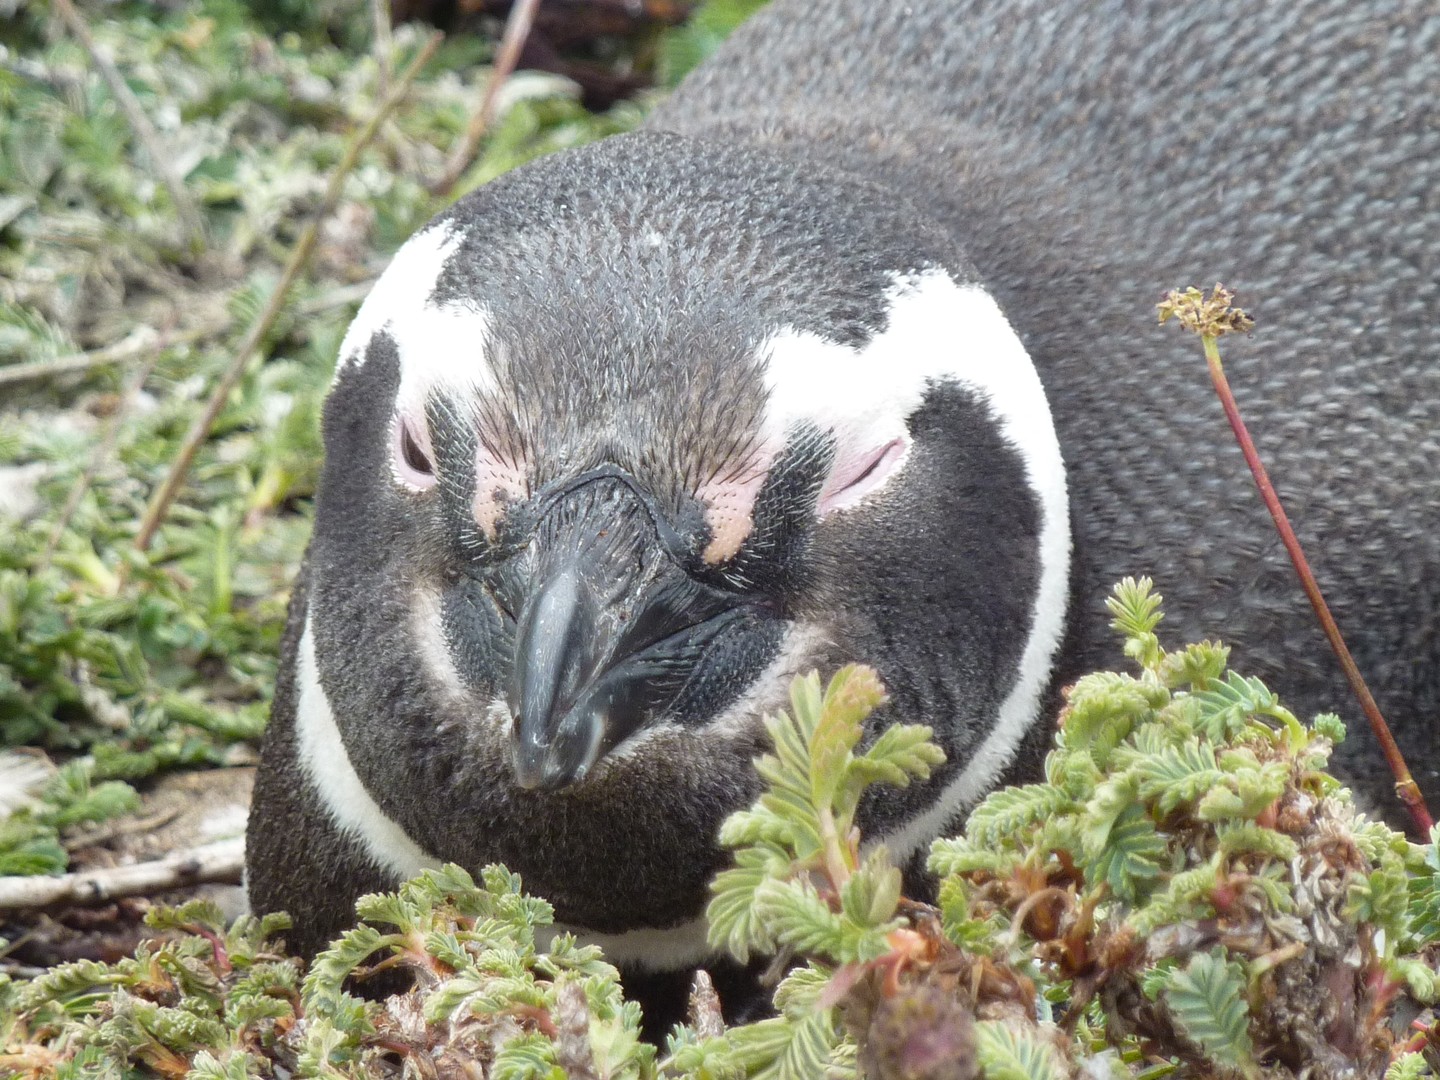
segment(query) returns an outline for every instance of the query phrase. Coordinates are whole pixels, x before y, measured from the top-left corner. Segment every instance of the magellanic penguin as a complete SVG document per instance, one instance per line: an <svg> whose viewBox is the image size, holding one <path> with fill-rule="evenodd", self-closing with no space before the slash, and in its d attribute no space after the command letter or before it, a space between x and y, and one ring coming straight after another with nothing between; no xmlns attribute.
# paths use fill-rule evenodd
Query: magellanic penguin
<svg viewBox="0 0 1440 1080"><path fill-rule="evenodd" d="M701 916L722 818L754 797L762 714L779 706L793 674L859 659L879 668L892 700L872 721L928 723L948 758L930 783L878 793L863 809L864 835L910 857L1007 775L1034 769L1065 682L1120 659L1102 600L1120 576L1150 573L1165 593L1171 642L1223 636L1241 669L1264 678L1300 711L1356 711L1234 446L1194 337L1155 325L1154 304L1168 287L1225 280L1259 316L1261 332L1226 344L1231 379L1341 624L1433 805L1440 797L1440 7L1435 2L1051 0L775 0L637 132L535 162L466 196L402 247L348 331L323 418L326 455L310 552L296 591L249 830L249 890L256 909L289 909L301 951L313 950L350 921L352 899L443 861L505 864L622 968L673 972L709 960ZM1340 761L1356 786L1393 806L1390 776L1358 723Z"/></svg>

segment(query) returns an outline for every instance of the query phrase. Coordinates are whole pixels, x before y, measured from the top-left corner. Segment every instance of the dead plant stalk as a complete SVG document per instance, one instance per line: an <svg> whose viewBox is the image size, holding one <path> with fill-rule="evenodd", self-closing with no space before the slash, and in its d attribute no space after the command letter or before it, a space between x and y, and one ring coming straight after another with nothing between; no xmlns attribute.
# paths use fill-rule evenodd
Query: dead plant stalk
<svg viewBox="0 0 1440 1080"><path fill-rule="evenodd" d="M0 912L39 909L61 904L100 905L121 897L156 893L202 883L239 883L244 862L244 842L241 836L166 855L162 858L134 864L56 876L22 876L0 877Z"/></svg>
<svg viewBox="0 0 1440 1080"><path fill-rule="evenodd" d="M1170 293L1159 306L1162 323L1172 315L1201 337L1210 375L1228 421L1308 599L1396 779L1396 792L1420 832L1422 840L1429 836L1434 823L1419 788L1336 623L1245 424L1225 374L1217 342L1224 333L1249 329L1252 323L1246 313L1230 305L1234 295L1218 282L1208 298L1194 288Z"/></svg>
<svg viewBox="0 0 1440 1080"><path fill-rule="evenodd" d="M53 7L70 32L84 46L96 69L104 80L150 160L151 165L167 188L185 233L185 242L192 251L197 252L203 248L206 240L203 218L198 205L185 186L183 179L175 170L159 135L135 95L114 63L100 49L84 19L71 0L53 0Z"/></svg>
<svg viewBox="0 0 1440 1080"><path fill-rule="evenodd" d="M516 0L509 13L498 52L480 104L468 122L466 130L440 176L430 186L431 195L447 196L477 155L480 145L493 120L500 89L514 71L534 21L540 0Z"/></svg>
<svg viewBox="0 0 1440 1080"><path fill-rule="evenodd" d="M192 425L165 478L148 505L135 537L135 548L147 551L186 477L195 458L251 360L282 311L291 288L307 266L317 242L320 224L332 213L342 197L345 181L385 120L401 102L443 38L438 33L428 39L362 127L352 137L343 156L331 174L321 205L304 227L264 307L250 327L212 393L203 412Z"/></svg>

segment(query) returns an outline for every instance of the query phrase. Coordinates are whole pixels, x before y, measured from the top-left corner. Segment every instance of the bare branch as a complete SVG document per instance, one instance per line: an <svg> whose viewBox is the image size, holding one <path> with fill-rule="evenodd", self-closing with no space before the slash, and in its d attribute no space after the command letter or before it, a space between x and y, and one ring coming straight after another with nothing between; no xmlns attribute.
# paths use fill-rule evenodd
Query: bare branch
<svg viewBox="0 0 1440 1080"><path fill-rule="evenodd" d="M154 494L137 531L135 548L147 550L187 475L195 457L262 341L282 312L290 290L308 263L319 235L319 224L333 212L343 193L344 184L366 146L372 141L384 121L403 99L413 82L443 40L437 33L426 42L362 128L352 138L340 162L332 172L321 205L304 227L263 310L251 325L200 416L191 427L164 481Z"/></svg>
<svg viewBox="0 0 1440 1080"><path fill-rule="evenodd" d="M0 367L0 385L43 380L85 372L95 368L127 362L153 352L157 354L176 346L191 344L222 333L230 327L232 320L227 316L190 327L157 333L149 326L138 326L121 340L88 352L72 354L54 359ZM299 305L297 310L303 314L314 314L362 300L373 287L373 280L365 280L338 287Z"/></svg>
<svg viewBox="0 0 1440 1080"><path fill-rule="evenodd" d="M156 171L169 192L186 235L185 239L193 251L199 251L206 243L204 224L198 205L173 167L171 158L140 103L113 62L99 49L89 28L71 0L53 0L53 6L70 31L82 44L125 115Z"/></svg>
<svg viewBox="0 0 1440 1080"><path fill-rule="evenodd" d="M372 49L377 66L377 94L383 97L388 91L393 61L393 41L390 6L390 0L370 0L373 31Z"/></svg>
<svg viewBox="0 0 1440 1080"><path fill-rule="evenodd" d="M120 341L89 352L73 354L54 359L0 367L0 385L42 380L69 374L84 372L94 368L127 361L145 354L151 350L159 351L181 341L181 336L156 333L152 327L138 326Z"/></svg>
<svg viewBox="0 0 1440 1080"><path fill-rule="evenodd" d="M165 826L181 815L180 807L168 807L148 816L136 818L128 815L116 821L96 826L88 831L71 833L66 836L64 844L67 851L74 852L97 846L118 838L151 832Z"/></svg>
<svg viewBox="0 0 1440 1080"><path fill-rule="evenodd" d="M0 877L0 911L31 910L62 904L99 905L121 897L152 893L203 883L240 883L245 851L242 836L171 854L161 859L124 866L58 876L22 876Z"/></svg>
<svg viewBox="0 0 1440 1080"><path fill-rule="evenodd" d="M539 8L539 0L515 0L508 17L498 52L480 104L470 119L467 128L441 174L430 186L431 193L438 196L447 195L476 157L481 141L492 123L500 89L515 69Z"/></svg>

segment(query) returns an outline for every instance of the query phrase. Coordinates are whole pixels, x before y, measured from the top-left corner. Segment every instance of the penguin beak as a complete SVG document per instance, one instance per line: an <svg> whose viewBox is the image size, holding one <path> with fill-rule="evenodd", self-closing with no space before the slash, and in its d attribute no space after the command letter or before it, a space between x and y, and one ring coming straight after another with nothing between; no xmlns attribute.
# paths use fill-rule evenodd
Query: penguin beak
<svg viewBox="0 0 1440 1080"><path fill-rule="evenodd" d="M534 575L519 615L508 699L513 718L512 761L516 784L525 789L554 790L581 781L599 759L658 715L675 700L708 644L742 613L734 600L696 582L664 552L647 513L628 491L616 497L614 490L597 498L593 492L551 512L535 539Z"/></svg>
<svg viewBox="0 0 1440 1080"><path fill-rule="evenodd" d="M598 757L617 687L596 685L615 681L597 677L603 661L595 648L598 626L606 619L581 573L569 566L541 584L520 618L510 704L515 718L512 751L516 783L527 789L552 789L580 779Z"/></svg>

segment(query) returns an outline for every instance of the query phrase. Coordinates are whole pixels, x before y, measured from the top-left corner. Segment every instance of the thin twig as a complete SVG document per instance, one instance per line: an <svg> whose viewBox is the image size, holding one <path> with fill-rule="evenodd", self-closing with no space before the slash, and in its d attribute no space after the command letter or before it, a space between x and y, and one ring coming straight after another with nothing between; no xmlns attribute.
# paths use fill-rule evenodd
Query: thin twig
<svg viewBox="0 0 1440 1080"><path fill-rule="evenodd" d="M94 350L42 361L0 367L0 386L17 383L50 379L110 365L124 363L153 351L158 354L177 346L190 344L224 333L234 321L227 315L192 327L159 333L149 326L138 326L121 340ZM364 280L339 287L296 306L300 314L315 314L362 300L373 287L374 280Z"/></svg>
<svg viewBox="0 0 1440 1080"><path fill-rule="evenodd" d="M172 854L159 859L125 866L62 875L57 877L29 876L0 877L0 911L30 910L62 904L99 905L121 897L158 892L201 883L240 883L244 859L244 837L235 837Z"/></svg>
<svg viewBox="0 0 1440 1080"><path fill-rule="evenodd" d="M390 6L390 0L370 0L373 33L372 48L377 67L377 96L383 97L388 92L393 60L393 41Z"/></svg>
<svg viewBox="0 0 1440 1080"><path fill-rule="evenodd" d="M200 416L191 427L165 479L154 494L137 531L135 548L147 550L187 475L197 453L265 337L283 310L289 291L304 270L314 250L319 233L319 226L333 211L343 193L346 179L388 115L398 106L440 43L441 35L436 34L426 42L363 127L352 138L340 162L332 172L322 203L303 229L264 308L248 330Z"/></svg>
<svg viewBox="0 0 1440 1080"><path fill-rule="evenodd" d="M1428 837L1434 824L1421 792L1341 634L1239 411L1224 371L1217 340L1226 333L1249 330L1254 323L1244 311L1232 306L1233 293L1218 283L1208 296L1195 287L1173 291L1157 306L1161 323L1173 317L1201 337L1209 372L1229 424L1317 618L1368 721L1395 778L1397 796L1403 802L1424 839Z"/></svg>
<svg viewBox="0 0 1440 1080"><path fill-rule="evenodd" d="M157 334L153 328L139 325L121 340L93 351L68 355L50 360L0 367L0 385L48 379L134 359L151 351L160 352L174 345L186 343L224 328L222 323L218 328L202 327L171 333Z"/></svg>
<svg viewBox="0 0 1440 1080"><path fill-rule="evenodd" d="M65 837L64 845L67 851L74 852L96 847L122 837L153 832L180 817L181 810L177 807L169 807L144 817L126 817L106 825L97 826L91 831Z"/></svg>
<svg viewBox="0 0 1440 1080"><path fill-rule="evenodd" d="M540 0L515 0L509 13L498 52L479 106L468 122L466 130L439 177L431 183L430 192L437 196L447 196L476 157L481 143L493 120L500 89L514 71L533 24Z"/></svg>
<svg viewBox="0 0 1440 1080"><path fill-rule="evenodd" d="M7 960L17 950L31 941L36 937L36 928L32 926L12 938L6 940L0 950L0 960Z"/></svg>
<svg viewBox="0 0 1440 1080"><path fill-rule="evenodd" d="M113 62L100 50L84 19L70 0L53 0L53 7L71 32L82 44L122 110L147 154L152 167L159 175L170 194L185 233L185 239L192 251L202 250L206 239L203 219L198 205L184 185L183 180L173 168L171 155L164 148L160 138L140 103Z"/></svg>
<svg viewBox="0 0 1440 1080"><path fill-rule="evenodd" d="M1216 337L1205 335L1202 340L1211 378L1230 424L1264 502L1274 522L1316 616L1367 719L1396 779L1396 792L1424 838L1428 838L1433 822L1421 792L1372 694L1350 652L1326 602L1256 448L1240 415L1221 362Z"/></svg>

